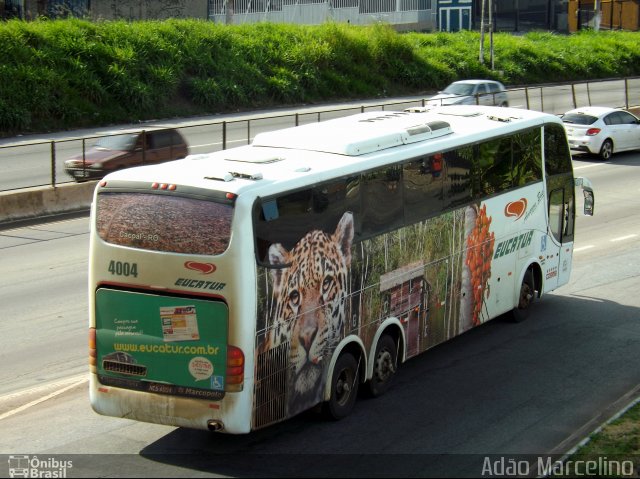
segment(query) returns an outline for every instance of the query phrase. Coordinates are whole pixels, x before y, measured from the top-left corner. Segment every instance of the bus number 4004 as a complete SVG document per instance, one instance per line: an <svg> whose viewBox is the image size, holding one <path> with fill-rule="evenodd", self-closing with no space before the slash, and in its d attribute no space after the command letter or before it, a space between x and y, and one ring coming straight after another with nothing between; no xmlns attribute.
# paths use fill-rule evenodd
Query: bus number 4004
<svg viewBox="0 0 640 479"><path fill-rule="evenodd" d="M128 276L136 277L138 276L137 263L133 263L116 261L112 260L109 264L108 271L113 275L123 276L130 277Z"/></svg>

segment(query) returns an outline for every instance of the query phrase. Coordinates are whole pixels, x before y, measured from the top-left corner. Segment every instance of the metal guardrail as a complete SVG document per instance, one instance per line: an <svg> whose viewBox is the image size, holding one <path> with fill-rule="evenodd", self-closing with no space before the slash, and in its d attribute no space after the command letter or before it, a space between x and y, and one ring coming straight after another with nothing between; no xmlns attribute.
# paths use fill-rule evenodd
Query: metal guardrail
<svg viewBox="0 0 640 479"><path fill-rule="evenodd" d="M609 106L624 108L640 105L640 77L625 78L528 86L520 86L507 89L510 105L556 114L560 114L572 108L602 103L596 100L604 95L614 99L609 101ZM318 111L276 115L258 116L238 120L209 122L186 126L172 126L186 134L187 130L195 128L206 128L208 138L220 140L209 151L229 148L229 131L233 129L237 137L239 130L246 130L243 142L250 143L252 139L252 132L258 129L266 130L282 128L283 126L269 127L280 120L289 120L285 126L297 126L301 124L321 121L327 117L346 116L355 113L375 110L402 109L417 106L426 106L429 97L419 99L337 108ZM0 146L0 161L9 149L9 157L20 158L28 147L31 152L48 158L49 175L41 174L41 179L28 180L30 184L10 185L3 185L0 178L0 192L40 186L55 186L73 181L63 170L64 160L70 156L68 149L75 154L84 154L87 148L87 143L100 138L122 134L125 130L111 135L99 135ZM126 131L145 131L142 129L127 129ZM481 97L476 97L476 103L481 103ZM60 152L64 150L68 150L64 155ZM4 171L8 170L5 162Z"/></svg>

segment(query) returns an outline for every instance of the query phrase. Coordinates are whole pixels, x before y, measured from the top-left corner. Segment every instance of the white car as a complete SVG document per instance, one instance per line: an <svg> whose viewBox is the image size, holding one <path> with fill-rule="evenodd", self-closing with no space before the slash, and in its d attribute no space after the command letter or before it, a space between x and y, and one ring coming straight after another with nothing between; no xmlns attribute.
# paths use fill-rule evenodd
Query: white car
<svg viewBox="0 0 640 479"><path fill-rule="evenodd" d="M640 149L640 119L626 111L608 107L582 107L567 112L561 116L568 137L570 149L579 152L584 152L598 155L605 160L609 160L614 152L626 151Z"/></svg>
<svg viewBox="0 0 640 479"><path fill-rule="evenodd" d="M508 107L508 99L506 90L503 84L497 81L476 79L474 80L465 80L453 82L442 91L428 100L427 104L431 106L468 104L493 105L504 107Z"/></svg>

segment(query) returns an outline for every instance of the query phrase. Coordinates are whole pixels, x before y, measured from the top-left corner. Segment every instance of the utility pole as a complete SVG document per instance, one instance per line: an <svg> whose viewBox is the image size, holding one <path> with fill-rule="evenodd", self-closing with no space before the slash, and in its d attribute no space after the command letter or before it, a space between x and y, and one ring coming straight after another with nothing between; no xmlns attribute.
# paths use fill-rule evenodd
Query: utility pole
<svg viewBox="0 0 640 479"><path fill-rule="evenodd" d="M233 23L233 19L235 4L235 0L227 0L226 2L225 17L225 24L231 24Z"/></svg>
<svg viewBox="0 0 640 479"><path fill-rule="evenodd" d="M493 12L494 4L493 0L489 0L489 18L490 52L490 58L491 70L494 70L494 53L493 32L494 29L493 24Z"/></svg>
<svg viewBox="0 0 640 479"><path fill-rule="evenodd" d="M485 17L485 8L486 0L482 0L481 7L481 16L480 37L479 60L480 64L484 64L484 35L485 23L484 25Z"/></svg>

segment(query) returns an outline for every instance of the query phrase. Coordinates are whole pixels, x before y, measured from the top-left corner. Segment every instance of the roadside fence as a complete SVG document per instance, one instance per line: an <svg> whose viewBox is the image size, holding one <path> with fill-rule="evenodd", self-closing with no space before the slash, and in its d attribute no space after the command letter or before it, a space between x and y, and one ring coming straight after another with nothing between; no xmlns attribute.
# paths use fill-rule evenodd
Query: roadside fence
<svg viewBox="0 0 640 479"><path fill-rule="evenodd" d="M368 103L358 107L350 106L310 111L301 110L297 112L279 115L256 115L241 119L198 123L185 126L171 125L182 132L195 154L192 138L207 138L207 144L198 146L209 152L250 143L257 132L266 131L305 124L367 111L397 110L427 105L429 97L398 101L391 100L377 104ZM0 178L0 192L40 186L55 186L75 181L64 171L64 161L73 156L84 158L87 151L98 139L114 135L98 135L23 143L7 144L0 146L0 166L3 172ZM640 105L640 76L612 79L512 87L507 90L510 106L542 111L554 114L561 114L570 109L585 106L598 105L629 109ZM476 96L475 103L485 103L486 98ZM141 157L146 158L145 143ZM148 131L157 129L162 127L149 127ZM139 127L138 132L145 130Z"/></svg>

